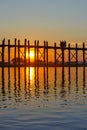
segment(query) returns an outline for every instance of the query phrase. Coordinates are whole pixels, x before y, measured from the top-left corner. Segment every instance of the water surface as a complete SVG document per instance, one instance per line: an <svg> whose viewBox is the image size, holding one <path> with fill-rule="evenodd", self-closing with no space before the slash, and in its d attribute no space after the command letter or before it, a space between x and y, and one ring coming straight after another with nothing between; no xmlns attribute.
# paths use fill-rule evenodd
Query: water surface
<svg viewBox="0 0 87 130"><path fill-rule="evenodd" d="M0 68L0 130L10 129L23 130L21 129L28 130L42 130L50 129L64 130L83 130L87 129L87 72L86 74L87 68L85 67L73 67L69 68L67 67L62 68L60 67L54 68L48 67L50 68L34 68L30 68L26 67L28 68Z"/></svg>

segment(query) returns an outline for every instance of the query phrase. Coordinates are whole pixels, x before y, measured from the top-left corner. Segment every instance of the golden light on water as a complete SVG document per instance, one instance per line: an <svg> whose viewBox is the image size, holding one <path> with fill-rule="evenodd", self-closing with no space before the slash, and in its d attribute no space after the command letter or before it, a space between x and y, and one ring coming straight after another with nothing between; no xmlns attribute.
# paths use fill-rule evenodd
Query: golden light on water
<svg viewBox="0 0 87 130"><path fill-rule="evenodd" d="M30 80L33 81L34 77L34 68L30 67Z"/></svg>
<svg viewBox="0 0 87 130"><path fill-rule="evenodd" d="M29 80L32 85L34 82L34 68L32 67L28 68L30 67L26 67L26 72L27 82Z"/></svg>

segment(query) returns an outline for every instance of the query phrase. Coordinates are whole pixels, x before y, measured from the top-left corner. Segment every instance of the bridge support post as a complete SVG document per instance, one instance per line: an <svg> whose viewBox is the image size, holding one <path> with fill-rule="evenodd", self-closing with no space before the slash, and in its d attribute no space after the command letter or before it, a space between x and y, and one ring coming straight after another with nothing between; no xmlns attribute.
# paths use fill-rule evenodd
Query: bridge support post
<svg viewBox="0 0 87 130"><path fill-rule="evenodd" d="M54 43L54 63L56 67L56 61L57 63L56 58L56 43Z"/></svg>
<svg viewBox="0 0 87 130"><path fill-rule="evenodd" d="M30 67L30 44L28 39L28 63Z"/></svg>
<svg viewBox="0 0 87 130"><path fill-rule="evenodd" d="M85 67L85 43L83 43L83 64Z"/></svg>
<svg viewBox="0 0 87 130"><path fill-rule="evenodd" d="M8 65L10 68L10 40L8 40Z"/></svg>
<svg viewBox="0 0 87 130"><path fill-rule="evenodd" d="M17 39L15 37L14 44L14 64L16 67L16 47Z"/></svg>
<svg viewBox="0 0 87 130"><path fill-rule="evenodd" d="M5 39L3 39L2 44L2 66L4 66L4 57L5 45Z"/></svg>
<svg viewBox="0 0 87 130"><path fill-rule="evenodd" d="M39 64L39 41L37 41L37 67Z"/></svg>

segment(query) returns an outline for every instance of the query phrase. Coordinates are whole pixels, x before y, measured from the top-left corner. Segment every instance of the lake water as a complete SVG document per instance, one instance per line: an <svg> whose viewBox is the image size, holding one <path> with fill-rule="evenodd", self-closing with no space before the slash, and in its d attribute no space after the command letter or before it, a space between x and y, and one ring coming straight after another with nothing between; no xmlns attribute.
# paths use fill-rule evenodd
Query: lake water
<svg viewBox="0 0 87 130"><path fill-rule="evenodd" d="M47 129L54 130L86 130L87 128L87 72L87 68L85 67L75 67L67 68L69 67L61 68L63 67L51 68L52 67L46 68L30 68L26 67L28 68L0 68L0 130L8 130L6 129L13 130L49 130Z"/></svg>

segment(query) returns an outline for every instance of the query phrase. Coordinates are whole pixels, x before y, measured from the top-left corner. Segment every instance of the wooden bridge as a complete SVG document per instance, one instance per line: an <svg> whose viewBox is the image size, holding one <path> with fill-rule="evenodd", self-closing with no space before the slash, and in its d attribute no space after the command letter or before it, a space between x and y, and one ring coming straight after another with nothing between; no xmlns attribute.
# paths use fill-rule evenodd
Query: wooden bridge
<svg viewBox="0 0 87 130"><path fill-rule="evenodd" d="M25 39L23 44L20 43L20 40L14 39L14 44L11 44L11 42L9 39L7 43L5 43L5 39L3 39L1 44L0 45L0 67L24 67L28 66L41 67L49 67L66 66L86 66L87 64L87 48L85 47L85 43L82 44L82 47L78 47L78 44L75 44L75 47L71 47L70 44L66 45L66 41L60 41L60 45L58 47L56 43L54 43L54 46L50 46L48 45L48 41L44 41L43 45L40 45L39 41L34 41L34 43L32 46L29 41L30 40ZM31 61L30 52L32 48L34 53L34 58L33 62ZM52 61L48 60L51 59L48 57L52 57L53 59ZM27 59L27 55L28 53L28 57ZM52 51L52 53L49 52Z"/></svg>

